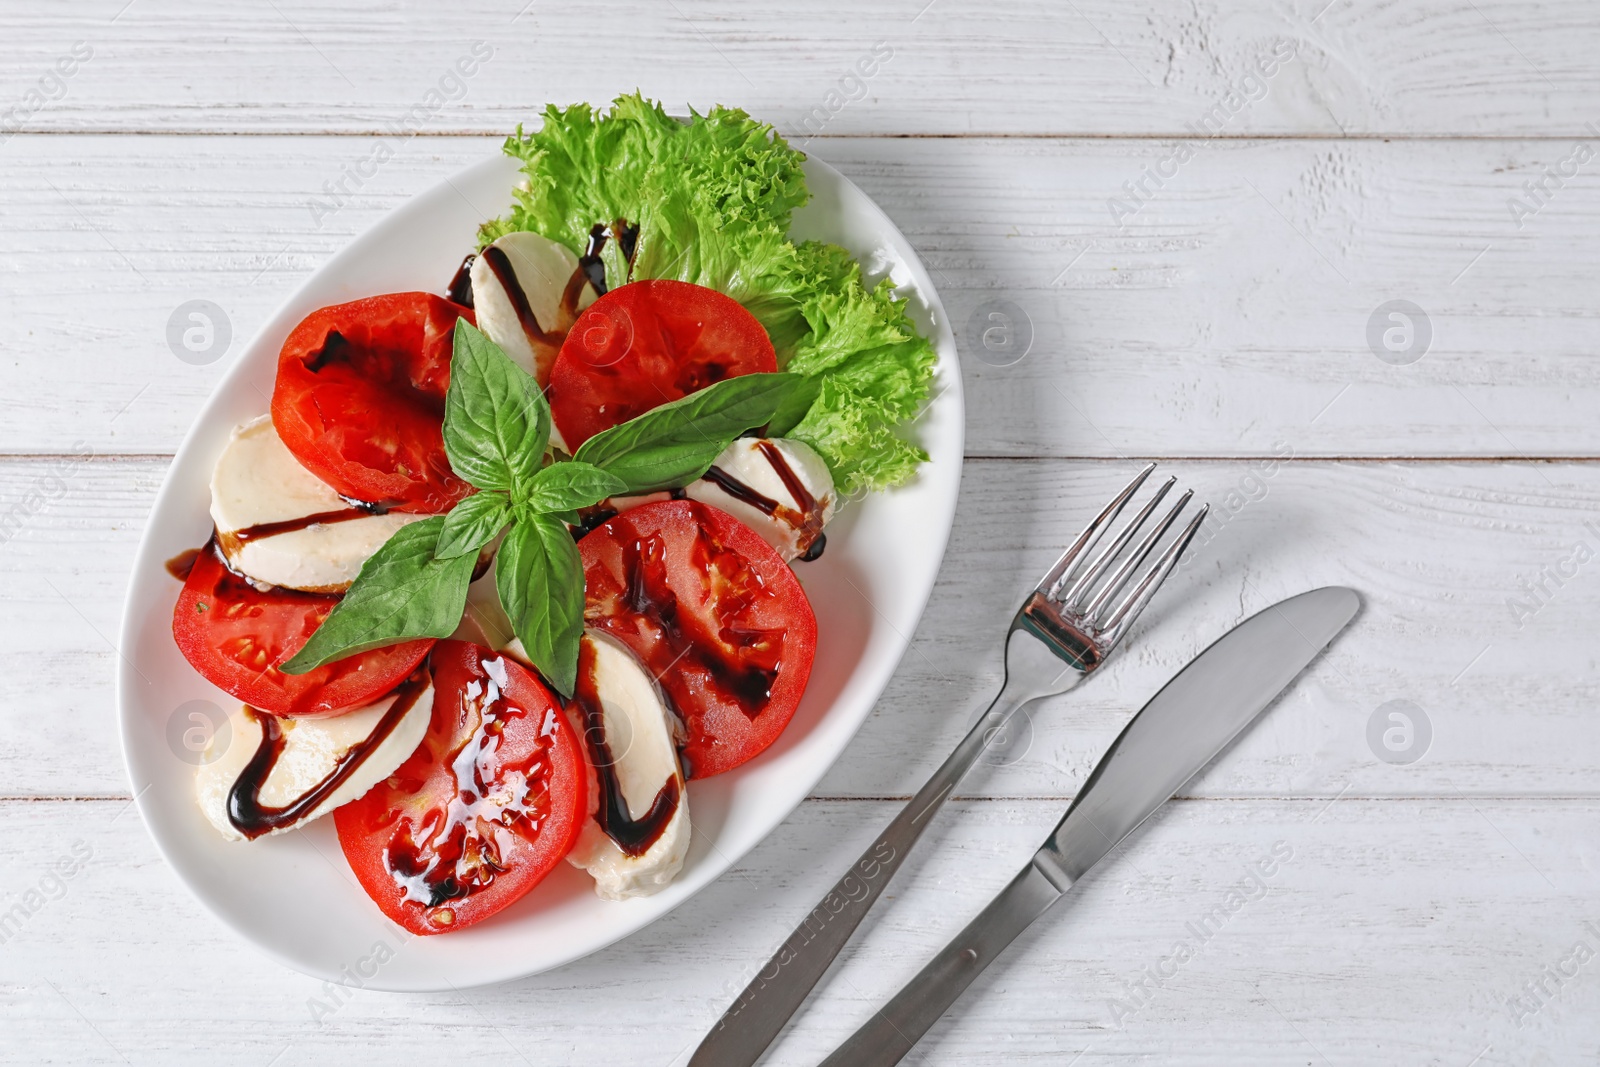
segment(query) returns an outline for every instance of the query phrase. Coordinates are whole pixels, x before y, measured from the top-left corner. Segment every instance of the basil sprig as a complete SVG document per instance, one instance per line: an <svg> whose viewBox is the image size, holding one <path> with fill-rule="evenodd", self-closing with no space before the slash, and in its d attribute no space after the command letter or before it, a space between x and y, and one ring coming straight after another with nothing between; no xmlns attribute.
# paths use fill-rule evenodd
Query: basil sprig
<svg viewBox="0 0 1600 1067"><path fill-rule="evenodd" d="M548 515L535 515L515 525L502 543L496 565L496 587L502 606L528 656L555 689L570 697L575 686L585 600L584 576L578 548L564 523Z"/></svg>
<svg viewBox="0 0 1600 1067"><path fill-rule="evenodd" d="M551 411L535 379L510 360L502 350L470 324L459 324L455 332L450 384L447 391L443 435L446 454L455 473L480 490L510 492L524 498L540 471L550 436Z"/></svg>
<svg viewBox="0 0 1600 1067"><path fill-rule="evenodd" d="M445 517L434 551L436 558L448 559L471 554L475 559L478 552L495 538L511 519L512 510L509 494L492 491L480 491L457 504Z"/></svg>
<svg viewBox="0 0 1600 1067"><path fill-rule="evenodd" d="M764 435L775 438L787 436L793 428L803 421L819 395L822 378L790 375L794 380L789 390L765 427Z"/></svg>
<svg viewBox="0 0 1600 1067"><path fill-rule="evenodd" d="M580 510L612 496L681 487L701 477L718 456L741 432L787 419L789 412L809 406L804 380L793 374L753 374L727 379L589 438L570 460L549 461L550 408L536 382L469 322L456 324L443 428L444 449L454 471L480 491L457 503L449 513L405 524L364 564L348 592L300 650L279 669L298 675L344 657L407 640L448 637L459 625L478 555L500 537L495 582L500 601L530 660L558 692L569 697L575 688L579 641L583 632L584 579L580 556L568 528Z"/></svg>
<svg viewBox="0 0 1600 1067"><path fill-rule="evenodd" d="M458 625L477 556L438 557L436 547L448 517L435 516L402 526L364 565L350 590L297 653L279 667L285 674L303 674L336 659L410 639L448 637Z"/></svg>
<svg viewBox="0 0 1600 1067"><path fill-rule="evenodd" d="M590 463L622 479L628 493L641 493L684 486L703 476L719 454L743 431L767 424L795 391L803 388L803 378L789 373L757 373L726 379L697 392L655 408L627 422L598 433L584 442L574 455L576 461Z"/></svg>

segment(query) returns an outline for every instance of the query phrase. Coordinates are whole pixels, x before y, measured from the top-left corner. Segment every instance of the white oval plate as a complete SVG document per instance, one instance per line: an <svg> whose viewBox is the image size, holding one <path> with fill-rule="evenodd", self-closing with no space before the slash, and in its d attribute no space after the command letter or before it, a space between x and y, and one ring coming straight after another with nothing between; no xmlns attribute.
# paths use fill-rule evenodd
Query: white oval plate
<svg viewBox="0 0 1600 1067"><path fill-rule="evenodd" d="M228 843L204 820L194 799L192 766L181 740L195 699L227 708L233 701L190 668L173 641L169 624L179 585L164 570L165 561L209 537L209 475L233 425L267 411L281 342L302 317L322 306L392 291L442 291L485 219L505 212L518 172L516 162L503 156L477 164L404 204L320 268L259 332L207 404L175 457L140 545L123 618L119 705L123 751L140 811L161 852L202 903L233 929L283 963L312 976L387 990L432 991L498 982L545 971L592 953L659 918L722 874L790 814L841 754L890 679L925 606L941 562L956 504L963 449L963 397L952 330L926 273L907 240L867 196L832 168L814 159L805 164L813 199L794 219L794 237L827 239L851 250L871 276L889 276L911 300L910 315L939 353L932 401L914 428L932 458L911 485L850 503L830 529L824 557L797 568L817 614L819 641L810 684L796 716L777 743L755 760L733 772L689 785L693 843L680 878L658 895L617 903L596 898L589 877L564 863L530 894L489 920L455 934L415 938L388 921L359 887L343 857L330 819L253 843Z"/></svg>

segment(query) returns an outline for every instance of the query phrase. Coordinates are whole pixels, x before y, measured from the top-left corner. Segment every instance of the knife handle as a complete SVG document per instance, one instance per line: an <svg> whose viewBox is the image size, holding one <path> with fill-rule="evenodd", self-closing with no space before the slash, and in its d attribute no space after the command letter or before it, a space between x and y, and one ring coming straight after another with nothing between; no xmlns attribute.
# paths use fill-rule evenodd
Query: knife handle
<svg viewBox="0 0 1600 1067"><path fill-rule="evenodd" d="M756 1062L820 980L891 879L953 789L1012 715L1037 694L1009 681L1000 694L921 790L804 919L712 1028L689 1061L688 1067L748 1067Z"/></svg>
<svg viewBox="0 0 1600 1067"><path fill-rule="evenodd" d="M899 1062L980 974L1025 928L1063 894L1070 883L1059 885L1030 862L992 902L882 1008L826 1059L820 1067L891 1067Z"/></svg>

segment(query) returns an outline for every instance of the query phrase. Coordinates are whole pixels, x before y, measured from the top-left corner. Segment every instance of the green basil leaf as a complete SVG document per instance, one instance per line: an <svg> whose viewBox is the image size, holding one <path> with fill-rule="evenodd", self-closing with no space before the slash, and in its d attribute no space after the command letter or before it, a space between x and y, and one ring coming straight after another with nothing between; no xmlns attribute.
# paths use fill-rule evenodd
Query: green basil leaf
<svg viewBox="0 0 1600 1067"><path fill-rule="evenodd" d="M526 501L528 508L539 513L565 513L594 504L610 496L626 491L627 485L621 478L590 463L575 460L553 464L540 472L534 479L532 489Z"/></svg>
<svg viewBox="0 0 1600 1067"><path fill-rule="evenodd" d="M476 553L489 543L511 519L511 504L508 496L502 492L480 491L459 502L445 517L434 553L437 559L450 559L470 553Z"/></svg>
<svg viewBox="0 0 1600 1067"><path fill-rule="evenodd" d="M798 377L797 382L782 401L765 428L765 436L774 438L783 437L804 419L819 395L822 379L818 377Z"/></svg>
<svg viewBox="0 0 1600 1067"><path fill-rule="evenodd" d="M402 526L364 565L350 589L294 657L279 666L287 674L301 674L350 655L412 639L449 637L460 621L477 556L470 554L440 560L434 552L446 517L436 516Z"/></svg>
<svg viewBox="0 0 1600 1067"><path fill-rule="evenodd" d="M702 476L715 459L740 433L769 423L802 382L798 375L783 373L744 375L723 380L678 400L670 402L589 438L576 452L574 460L590 463L618 476L626 484L625 492L638 493L684 486Z"/></svg>
<svg viewBox="0 0 1600 1067"><path fill-rule="evenodd" d="M450 384L447 391L443 432L445 451L455 473L479 489L510 492L514 496L525 495L542 464L550 433L550 409L534 378L516 364L470 323L458 321L455 330Z"/></svg>
<svg viewBox="0 0 1600 1067"><path fill-rule="evenodd" d="M496 583L502 605L531 662L560 694L571 697L576 683L579 642L583 631L584 575L578 550L564 524L548 516L536 515L515 523L502 543L496 561Z"/></svg>

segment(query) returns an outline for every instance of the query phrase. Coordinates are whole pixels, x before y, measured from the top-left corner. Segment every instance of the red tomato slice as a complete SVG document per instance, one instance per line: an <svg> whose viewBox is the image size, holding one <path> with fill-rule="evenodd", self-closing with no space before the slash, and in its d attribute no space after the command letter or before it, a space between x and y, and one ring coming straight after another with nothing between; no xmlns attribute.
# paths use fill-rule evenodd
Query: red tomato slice
<svg viewBox="0 0 1600 1067"><path fill-rule="evenodd" d="M773 345L759 321L732 298L708 288L669 279L629 283L610 291L585 310L570 329L550 373L549 397L554 421L568 447L574 450L592 435L721 380L745 374L778 370Z"/></svg>
<svg viewBox="0 0 1600 1067"><path fill-rule="evenodd" d="M174 609L173 634L181 653L202 676L241 701L269 714L305 717L328 715L372 702L408 677L435 643L430 639L411 641L347 657L301 675L285 675L276 667L297 652L340 600L340 596L306 593L275 588L264 593L227 570L213 544L197 554Z"/></svg>
<svg viewBox="0 0 1600 1067"><path fill-rule="evenodd" d="M379 296L322 308L297 325L282 347L272 405L273 424L287 447L303 465L344 496L406 512L443 513L473 490L450 469L441 437L455 322L461 317L473 322L472 311L430 294L414 292Z"/></svg>
<svg viewBox="0 0 1600 1067"><path fill-rule="evenodd" d="M816 641L815 615L795 574L759 535L728 514L698 502L685 500L648 504L616 516L584 537L579 546L586 578L586 624L603 630L628 645L656 677L688 730L683 752L689 774L700 779L734 768L770 746L792 718L808 682Z"/></svg>
<svg viewBox="0 0 1600 1067"><path fill-rule="evenodd" d="M430 728L418 750L386 780L334 813L343 852L364 889L390 919L415 934L441 933L472 925L507 907L532 889L572 848L588 809L587 767L576 734L554 696L533 673L514 660L481 645L451 640L438 642L431 659L435 692Z"/></svg>

